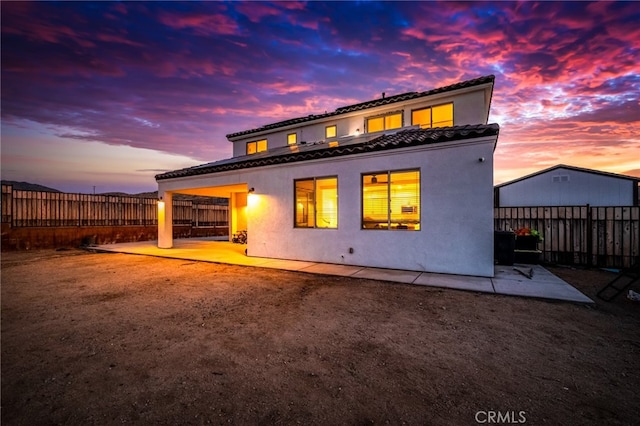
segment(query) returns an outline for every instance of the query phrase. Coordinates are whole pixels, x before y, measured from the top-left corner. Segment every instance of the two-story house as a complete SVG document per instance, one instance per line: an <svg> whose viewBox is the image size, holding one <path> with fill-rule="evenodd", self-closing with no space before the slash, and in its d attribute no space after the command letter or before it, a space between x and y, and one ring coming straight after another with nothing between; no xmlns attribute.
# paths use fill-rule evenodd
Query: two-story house
<svg viewBox="0 0 640 426"><path fill-rule="evenodd" d="M493 276L493 155L499 132L497 124L487 124L495 76L487 76L428 91L405 93L338 108L334 111L286 120L226 136L233 145L233 158L156 175L160 198L158 247L172 248L171 194L180 193L230 198L230 235L240 230L248 230L247 256L252 256L410 270L485 276Z"/></svg>

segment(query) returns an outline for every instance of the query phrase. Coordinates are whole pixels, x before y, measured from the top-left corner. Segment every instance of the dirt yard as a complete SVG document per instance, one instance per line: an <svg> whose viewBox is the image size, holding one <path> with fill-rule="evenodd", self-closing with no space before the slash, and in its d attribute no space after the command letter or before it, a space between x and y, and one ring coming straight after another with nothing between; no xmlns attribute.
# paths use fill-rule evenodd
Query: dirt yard
<svg viewBox="0 0 640 426"><path fill-rule="evenodd" d="M640 417L640 305L621 297L614 302L589 306L329 276L139 256L52 250L1 254L1 309L2 425L135 423L140 424L388 424L471 425L480 424L637 425ZM550 268L590 297L613 276L608 272Z"/></svg>

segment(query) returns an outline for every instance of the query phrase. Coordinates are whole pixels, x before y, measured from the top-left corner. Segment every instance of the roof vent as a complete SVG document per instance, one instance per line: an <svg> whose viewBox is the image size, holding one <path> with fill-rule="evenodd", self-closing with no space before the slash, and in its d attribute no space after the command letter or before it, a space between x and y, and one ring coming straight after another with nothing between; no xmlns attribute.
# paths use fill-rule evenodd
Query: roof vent
<svg viewBox="0 0 640 426"><path fill-rule="evenodd" d="M386 98L385 97L385 92L382 92L382 99Z"/></svg>

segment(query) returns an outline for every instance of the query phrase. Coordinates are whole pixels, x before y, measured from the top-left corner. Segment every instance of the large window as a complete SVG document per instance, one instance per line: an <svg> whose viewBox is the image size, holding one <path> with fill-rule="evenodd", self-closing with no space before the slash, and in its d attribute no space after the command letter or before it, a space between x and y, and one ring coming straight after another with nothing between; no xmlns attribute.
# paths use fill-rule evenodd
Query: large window
<svg viewBox="0 0 640 426"><path fill-rule="evenodd" d="M249 142L248 142L246 146L246 151L247 155L253 154L267 150L267 141L268 140L265 139L261 140Z"/></svg>
<svg viewBox="0 0 640 426"><path fill-rule="evenodd" d="M441 105L415 110L412 111L412 125L418 125L422 128L429 128L453 126L453 103L449 103Z"/></svg>
<svg viewBox="0 0 640 426"><path fill-rule="evenodd" d="M386 171L362 175L362 229L411 230L420 230L420 170L409 170L407 171Z"/></svg>
<svg viewBox="0 0 640 426"><path fill-rule="evenodd" d="M368 133L376 132L386 130L394 129L402 127L402 111L380 116L368 118L366 120L366 128Z"/></svg>
<svg viewBox="0 0 640 426"><path fill-rule="evenodd" d="M324 177L320 178L313 178L294 180L295 192L295 222L294 226L300 228L337 228L338 222L338 206L337 177Z"/></svg>

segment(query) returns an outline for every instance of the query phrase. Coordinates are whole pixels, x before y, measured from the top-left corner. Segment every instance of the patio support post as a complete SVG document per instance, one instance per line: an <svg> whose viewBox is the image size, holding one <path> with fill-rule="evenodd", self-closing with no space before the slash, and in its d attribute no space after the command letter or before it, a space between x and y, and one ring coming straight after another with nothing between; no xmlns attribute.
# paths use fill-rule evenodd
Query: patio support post
<svg viewBox="0 0 640 426"><path fill-rule="evenodd" d="M172 193L168 192L159 192L161 198L158 202L158 248L172 248L173 244L173 223L172 214L173 212Z"/></svg>
<svg viewBox="0 0 640 426"><path fill-rule="evenodd" d="M236 207L237 209L236 202L236 193L231 192L229 198L228 226L229 241L232 242L233 234L236 233L237 212Z"/></svg>

